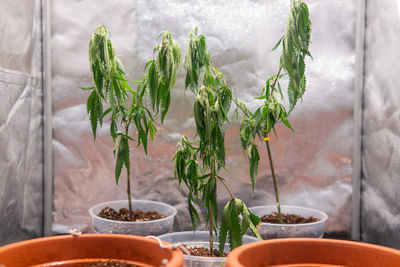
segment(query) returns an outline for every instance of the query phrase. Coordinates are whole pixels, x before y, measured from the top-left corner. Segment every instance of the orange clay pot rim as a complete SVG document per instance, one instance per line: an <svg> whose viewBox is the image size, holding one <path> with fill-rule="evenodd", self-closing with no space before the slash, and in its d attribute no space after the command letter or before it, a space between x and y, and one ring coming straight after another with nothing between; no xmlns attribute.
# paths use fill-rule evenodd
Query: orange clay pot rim
<svg viewBox="0 0 400 267"><path fill-rule="evenodd" d="M33 245L37 243L41 243L45 241L59 240L78 239L80 238L87 239L112 238L113 239L133 239L152 242L158 245L158 241L156 239L148 237L130 235L120 234L100 234L94 233L96 234L83 234L75 236L73 235L67 234L54 236L50 236L37 238L21 241L16 242L2 246L0 246L0 253L4 250L8 250L12 248L17 247L21 244L28 245ZM165 245L169 245L171 244L165 241L161 241ZM172 250L173 254L174 252L179 250Z"/></svg>
<svg viewBox="0 0 400 267"><path fill-rule="evenodd" d="M235 249L229 253L228 258L234 258L236 261L239 254L246 250L250 250L254 247L261 246L265 243L268 243L269 245L289 243L296 243L300 245L302 244L309 243L318 245L319 244L329 244L356 247L375 249L383 251L400 255L400 250L379 245L362 242L358 241L354 241L334 239L322 238L324 239L316 238L276 238L278 239L273 239L260 241L252 243L245 244Z"/></svg>
<svg viewBox="0 0 400 267"><path fill-rule="evenodd" d="M310 226L319 224L323 223L328 219L328 215L324 212L320 210L306 207L301 206L285 205L281 205L281 208L289 207L292 208L301 209L311 211L318 213L320 213L322 218L318 218L320 219L320 221L308 223L292 224L283 224L267 223L263 222L261 223L262 225L275 226L287 227L296 226ZM261 205L257 206L251 207L249 209L265 207L277 207L274 205Z"/></svg>
<svg viewBox="0 0 400 267"><path fill-rule="evenodd" d="M82 239L89 239L110 238L115 240L122 239L146 241L153 243L159 247L159 243L156 239L147 237L130 235L120 234L83 234L76 236L66 234L64 235L52 236L36 238L17 242L2 246L0 246L0 253L12 249L17 248L21 245L33 245L48 241L57 240ZM161 249L169 249L171 252L171 258L168 263L173 266L177 265L181 260L183 264L183 258L177 256L180 254L184 254L180 250L168 248L160 248ZM165 245L169 245L171 244L165 241L160 241Z"/></svg>
<svg viewBox="0 0 400 267"><path fill-rule="evenodd" d="M170 220L172 218L177 214L177 212L176 208L168 204L163 202L147 200L134 199L130 201L133 203L136 202L157 204L163 206L167 206L167 207L172 209L173 211L171 215L167 216L164 218L148 221L134 222L128 221L124 221L112 220L100 217L92 211L97 207L102 206L106 203L127 202L129 201L127 200L122 200L108 201L97 204L93 206L89 209L89 214L94 217L95 217L99 220L101 220L107 222L122 224L132 225L139 224L146 224L157 223Z"/></svg>

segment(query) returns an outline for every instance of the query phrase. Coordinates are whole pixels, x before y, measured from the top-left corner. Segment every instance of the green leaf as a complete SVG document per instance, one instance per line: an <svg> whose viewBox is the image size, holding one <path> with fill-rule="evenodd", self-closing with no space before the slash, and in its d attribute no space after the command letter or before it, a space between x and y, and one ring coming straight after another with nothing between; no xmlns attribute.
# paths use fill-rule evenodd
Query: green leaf
<svg viewBox="0 0 400 267"><path fill-rule="evenodd" d="M149 90L151 102L153 109L153 111L156 107L156 99L158 95L158 90L157 92L158 86L158 75L156 71L156 67L154 63L153 62L150 66L148 79L149 81Z"/></svg>
<svg viewBox="0 0 400 267"><path fill-rule="evenodd" d="M170 103L170 94L168 91L167 93L163 98L161 102L161 121L163 124L166 115L168 111Z"/></svg>
<svg viewBox="0 0 400 267"><path fill-rule="evenodd" d="M227 224L231 226L230 227L228 234L229 234L229 242L231 250L241 245L242 243L242 237L240 224L239 219L239 214L236 205L236 198L235 200L231 200L229 203L230 207L230 224Z"/></svg>
<svg viewBox="0 0 400 267"><path fill-rule="evenodd" d="M249 147L248 151L249 159L249 172L251 180L252 185L252 189L254 192L255 178L256 174L257 176L257 171L260 158L257 146L253 144L252 143Z"/></svg>
<svg viewBox="0 0 400 267"><path fill-rule="evenodd" d="M276 50L278 48L282 41L284 37L283 35L271 50L272 51Z"/></svg>
<svg viewBox="0 0 400 267"><path fill-rule="evenodd" d="M251 211L247 209L247 206L246 208L250 214L250 221L249 228L254 235L260 240L262 240L262 238L257 229L257 226L261 223L261 219L256 215L250 212Z"/></svg>
<svg viewBox="0 0 400 267"><path fill-rule="evenodd" d="M198 224L200 224L200 219L197 211L193 204L193 197L191 193L189 193L188 198L188 206L189 212L191 219L193 230L197 229L196 228L196 226L195 222L197 221Z"/></svg>
<svg viewBox="0 0 400 267"><path fill-rule="evenodd" d="M150 61L146 62L144 69L145 71L147 68L150 64L154 64L154 60L148 60Z"/></svg>
<svg viewBox="0 0 400 267"><path fill-rule="evenodd" d="M96 139L97 125L101 124L103 112L102 111L102 105L101 101L100 101L96 91L92 91L92 92L88 98L87 105L87 112L89 116L90 121L93 134L94 138L94 140Z"/></svg>
<svg viewBox="0 0 400 267"><path fill-rule="evenodd" d="M94 87L79 87L80 89L85 90L92 90L96 88Z"/></svg>
<svg viewBox="0 0 400 267"><path fill-rule="evenodd" d="M229 212L229 203L224 207L223 212L222 218L220 224L218 239L219 237L219 254L222 255L223 255L225 245L228 231L228 227L227 223L229 220L230 213Z"/></svg>
<svg viewBox="0 0 400 267"><path fill-rule="evenodd" d="M130 168L129 157L129 146L126 137L122 136L121 136L118 150L117 155L115 170L115 174L116 184L118 184L119 180L119 179L123 165L128 169Z"/></svg>

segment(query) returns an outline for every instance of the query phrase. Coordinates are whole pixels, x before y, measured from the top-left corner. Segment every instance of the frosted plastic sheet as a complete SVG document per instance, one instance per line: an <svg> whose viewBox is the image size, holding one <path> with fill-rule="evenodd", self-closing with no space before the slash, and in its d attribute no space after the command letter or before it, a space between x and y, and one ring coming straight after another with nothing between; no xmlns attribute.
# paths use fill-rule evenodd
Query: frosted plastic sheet
<svg viewBox="0 0 400 267"><path fill-rule="evenodd" d="M102 23L110 30L117 50L131 79L137 79L142 75L145 62L151 58L156 36L165 29L173 33L184 53L188 34L192 28L198 25L201 33L206 35L213 63L225 73L228 84L232 85L236 96L254 109L256 102L253 98L259 94L267 77L277 71L279 60L279 52L269 52L284 32L289 1L162 1L56 1L52 3L53 94L54 150L54 216L53 231L64 232L73 227L90 232L89 206L108 200L125 199L125 186L123 176L118 187L114 183L114 161L107 123L103 127L94 143L85 109L87 93L79 90L78 86L89 86L91 82L88 63L88 46L90 35L97 25ZM295 134L279 126L278 137L272 137L272 145L281 193L281 202L288 205L293 204L320 209L330 216L326 224L326 232L347 237L350 229L351 195L352 101L352 86L353 82L355 9L353 1L326 1L308 1L313 25L311 51L315 59L307 62L308 88L303 101L294 112L291 121L296 130ZM185 188L182 196L174 179L172 158L180 135L194 136L194 120L190 117L193 97L190 92L183 93L184 73L181 68L172 96L170 111L154 142L149 145L149 153L146 157L141 149L131 159L134 178L132 184L134 198L162 201L175 206L178 210L174 230L191 230L191 225L185 202ZM272 184L264 148L262 152L257 187L252 194L248 172L247 160L241 151L239 136L239 125L237 121L227 128L226 135L228 174L224 174L236 196L245 200L248 206L274 203ZM230 199L221 186L219 193L221 207Z"/></svg>
<svg viewBox="0 0 400 267"><path fill-rule="evenodd" d="M400 182L399 178L400 170L400 140L399 136L400 128L399 117L400 109L399 76L400 62L399 64L400 53L397 47L400 40L398 33L400 29L400 2L386 0L384 1L367 1L365 68L365 86L363 132L363 166L361 224L362 236L363 241L376 243L400 249L400 238L399 234L400 228Z"/></svg>
<svg viewBox="0 0 400 267"><path fill-rule="evenodd" d="M42 123L41 58L41 35L40 12L40 1L7 1L1 3L0 17L7 19L5 24L1 23L3 27L2 32L5 36L0 43L1 52L0 65L10 69L0 68L0 197L0 245L40 236L42 232L43 204L43 189ZM24 44L30 44L20 51L20 38L19 34L23 34ZM12 19L12 31L7 27L11 24ZM22 33L15 29L25 29ZM12 34L19 36L13 39ZM26 14L25 18L21 13Z"/></svg>
<svg viewBox="0 0 400 267"><path fill-rule="evenodd" d="M33 52L32 45L32 27L34 10L33 8L35 1L11 0L4 0L0 2L0 34L1 38L0 43L0 67L12 70L26 73L30 73L31 61Z"/></svg>

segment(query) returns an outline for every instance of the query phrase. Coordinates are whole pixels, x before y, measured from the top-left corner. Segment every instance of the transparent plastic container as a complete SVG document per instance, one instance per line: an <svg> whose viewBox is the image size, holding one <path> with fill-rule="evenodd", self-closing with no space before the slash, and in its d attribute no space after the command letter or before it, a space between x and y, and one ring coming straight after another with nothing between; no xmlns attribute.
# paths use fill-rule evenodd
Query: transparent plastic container
<svg viewBox="0 0 400 267"><path fill-rule="evenodd" d="M98 204L89 209L89 213L92 218L92 225L94 233L106 233L127 234L144 236L151 235L161 235L172 231L174 217L178 211L173 206L160 202L145 200L132 200L132 207L134 210L138 209L144 211L149 211L153 210L167 216L164 218L152 221L140 222L134 222L116 221L102 218L96 215L105 207L109 207L119 211L120 208L128 208L128 200L120 200L116 201L111 201Z"/></svg>
<svg viewBox="0 0 400 267"><path fill-rule="evenodd" d="M308 217L312 216L320 219L320 221L311 223L299 224L284 224L262 223L258 229L259 232L263 239L304 237L322 238L324 233L324 224L328 217L326 213L318 210L309 208L294 206L281 205L281 212L284 213L295 214L300 215L304 217ZM260 206L249 208L249 210L260 218L265 215L273 212L277 212L277 206Z"/></svg>
<svg viewBox="0 0 400 267"><path fill-rule="evenodd" d="M173 244L176 243L181 243L186 245L189 247L197 246L201 246L209 248L209 231L185 231L183 232L176 232L165 234L158 237L162 240ZM227 258L225 257L206 257L192 256L184 255L185 266L190 267L219 267L223 266L222 264L226 262ZM251 236L245 235L243 238L243 244L245 244L258 241L258 239ZM228 243L226 242L224 252L230 252L230 248ZM214 248L218 249L219 243L214 241ZM214 236L214 240L218 240L215 235Z"/></svg>

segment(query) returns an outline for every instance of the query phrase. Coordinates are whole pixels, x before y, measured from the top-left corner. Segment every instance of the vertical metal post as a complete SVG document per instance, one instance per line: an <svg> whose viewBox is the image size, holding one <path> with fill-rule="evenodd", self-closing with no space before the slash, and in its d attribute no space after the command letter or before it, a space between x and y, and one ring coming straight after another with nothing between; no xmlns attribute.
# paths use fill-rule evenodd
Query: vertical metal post
<svg viewBox="0 0 400 267"><path fill-rule="evenodd" d="M366 6L366 0L357 0L357 8L355 46L356 61L355 66L354 98L353 107L353 140L352 163L353 172L352 179L352 186L353 190L352 197L352 209L351 238L354 240L360 240L360 227L361 193L362 164L362 127L363 99L364 77L364 64L365 34Z"/></svg>
<svg viewBox="0 0 400 267"><path fill-rule="evenodd" d="M53 192L53 181L52 158L52 111L51 78L51 22L50 18L51 12L50 5L51 1L47 0L41 0L42 8L42 66L43 96L43 142L44 164L44 169L43 176L44 174L43 197L43 223L44 235L47 236L52 235L52 214Z"/></svg>

